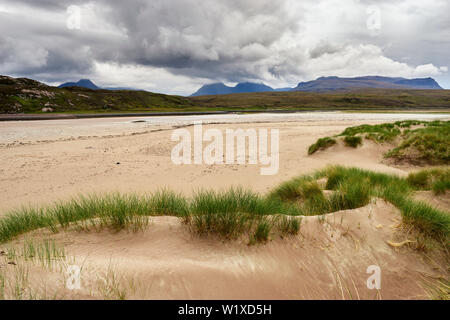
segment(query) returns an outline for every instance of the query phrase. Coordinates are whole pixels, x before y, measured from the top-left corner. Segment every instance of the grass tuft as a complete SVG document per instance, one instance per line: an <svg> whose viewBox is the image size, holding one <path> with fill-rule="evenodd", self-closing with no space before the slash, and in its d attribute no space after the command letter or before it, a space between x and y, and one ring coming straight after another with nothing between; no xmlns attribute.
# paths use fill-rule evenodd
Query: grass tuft
<svg viewBox="0 0 450 320"><path fill-rule="evenodd" d="M450 181L448 180L439 180L432 183L432 190L435 195L440 195L445 194L447 190L450 190Z"/></svg>
<svg viewBox="0 0 450 320"><path fill-rule="evenodd" d="M250 243L251 245L261 243L265 243L269 240L269 236L272 228L271 224L267 219L263 219L257 224L256 229L252 236L251 235Z"/></svg>
<svg viewBox="0 0 450 320"><path fill-rule="evenodd" d="M410 173L407 178L408 183L413 187L417 189L421 189L426 188L429 184L429 175L427 171L423 170L416 173Z"/></svg>
<svg viewBox="0 0 450 320"><path fill-rule="evenodd" d="M299 233L301 224L301 219L299 218L283 216L279 218L278 227L279 229L283 235L296 235Z"/></svg>
<svg viewBox="0 0 450 320"><path fill-rule="evenodd" d="M263 216L280 214L297 215L300 213L296 207L279 199L261 196L250 191L246 191L240 188L236 189L233 188L224 192L203 191L196 194L192 200L190 208L190 224L194 231L200 234L216 234L228 239L237 238L252 227Z"/></svg>
<svg viewBox="0 0 450 320"><path fill-rule="evenodd" d="M325 138L318 139L317 142L310 146L308 150L308 154L311 155L320 150L323 150L328 148L336 144L337 143L335 139L329 137L325 137Z"/></svg>
<svg viewBox="0 0 450 320"><path fill-rule="evenodd" d="M303 198L306 199L323 196L323 192L317 181L305 181L300 187L300 193Z"/></svg>
<svg viewBox="0 0 450 320"><path fill-rule="evenodd" d="M345 145L349 147L356 148L360 145L362 145L362 138L359 136L346 136L344 139L344 141Z"/></svg>
<svg viewBox="0 0 450 320"><path fill-rule="evenodd" d="M365 179L357 181L352 180L348 180L343 182L338 186L337 191L333 193L330 199L330 203L331 211L337 211L342 210L353 209L365 206L369 203L372 195L371 194L368 179Z"/></svg>
<svg viewBox="0 0 450 320"><path fill-rule="evenodd" d="M435 168L433 169L427 169L416 172L410 173L407 178L408 183L416 190L432 190L436 194L442 194L446 192L450 187L450 168Z"/></svg>

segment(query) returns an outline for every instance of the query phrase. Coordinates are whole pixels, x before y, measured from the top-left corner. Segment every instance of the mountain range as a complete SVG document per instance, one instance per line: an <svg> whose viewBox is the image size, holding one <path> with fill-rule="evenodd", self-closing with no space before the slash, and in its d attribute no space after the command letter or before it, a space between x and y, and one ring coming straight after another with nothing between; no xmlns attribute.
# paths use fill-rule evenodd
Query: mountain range
<svg viewBox="0 0 450 320"><path fill-rule="evenodd" d="M301 82L294 88L281 88L275 89L262 83L257 83L247 82L239 83L234 87L225 85L224 83L220 83L206 84L190 96L194 97L197 96L242 93L269 92L274 91L278 92L295 91L320 92L329 92L346 90L374 88L379 89L418 89L422 90L433 89L438 90L443 88L432 78L423 78L409 79L398 77L391 77L371 76L348 78L343 78L332 76L328 77L321 77L313 81ZM102 88L97 86L90 79L82 79L77 82L67 82L60 85L59 88L77 87L86 88L94 90L137 90L137 89L125 87L118 87Z"/></svg>
<svg viewBox="0 0 450 320"><path fill-rule="evenodd" d="M222 83L218 83L208 84L201 87L198 91L191 95L192 96L212 95L225 94L242 93L261 92L274 91L274 89L264 84L246 82L244 83L240 83L233 87L228 86Z"/></svg>
<svg viewBox="0 0 450 320"><path fill-rule="evenodd" d="M292 91L311 91L315 92L326 91L330 91L365 88L390 89L443 89L434 79L430 78L404 79L406 78L393 77L367 76L365 77L346 78L332 77L322 77L317 79L317 80L299 83L297 87L292 89Z"/></svg>
<svg viewBox="0 0 450 320"><path fill-rule="evenodd" d="M448 110L450 106L450 90L413 90L409 88L441 88L431 79L410 80L398 78L390 78L392 83L388 88L407 85L409 89L401 89L337 90L324 94L320 92L307 92L315 90L335 88L336 79L319 79L314 82L301 83L298 87L304 91L289 89L279 89L286 92L255 92L273 89L261 84L244 83L234 87L229 87L222 85L215 86L215 93L220 93L223 88L229 92L239 92L250 91L254 93L191 97L185 97L161 94L144 91L122 90L92 90L81 86L88 85L93 88L93 81L86 81L76 82L77 86L70 86L62 88L47 85L32 79L22 78L16 78L0 75L0 114L57 113L100 113L104 114L118 112L206 112L218 112L242 110L262 111L275 110L282 112L304 110L358 110L377 109L388 110L437 109L441 108ZM367 82L370 88L379 83L379 78L366 79L357 81L360 85ZM388 79L381 79L386 83Z"/></svg>
<svg viewBox="0 0 450 320"><path fill-rule="evenodd" d="M103 88L99 87L92 82L91 80L87 79L82 79L77 82L67 82L60 85L57 87L60 88L77 87L86 88L94 90L102 90L100 89L107 90L125 90L138 91L138 89L131 88L127 87L107 87Z"/></svg>
<svg viewBox="0 0 450 320"><path fill-rule="evenodd" d="M367 77L344 78L336 77L322 77L312 81L304 82L300 82L296 88L283 88L275 89L264 84L247 82L238 84L234 88L221 83L208 84L203 86L191 96L213 95L239 93L262 92L278 91L276 92L292 91L326 92L366 88L389 89L433 89L438 90L442 88L433 78L425 78L409 79L398 77L365 76Z"/></svg>
<svg viewBox="0 0 450 320"><path fill-rule="evenodd" d="M90 80L88 79L82 79L77 82L67 82L62 84L58 86L58 88L75 87L79 87L86 88L94 90L97 90L101 88L97 86Z"/></svg>

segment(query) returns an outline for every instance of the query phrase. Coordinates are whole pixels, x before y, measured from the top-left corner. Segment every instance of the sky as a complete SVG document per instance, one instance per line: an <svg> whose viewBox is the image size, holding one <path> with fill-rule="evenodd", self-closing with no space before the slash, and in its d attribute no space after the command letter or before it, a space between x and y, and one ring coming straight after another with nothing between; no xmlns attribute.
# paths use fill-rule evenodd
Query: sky
<svg viewBox="0 0 450 320"><path fill-rule="evenodd" d="M35 79L51 85L88 78L101 87L129 87L170 94L189 95L206 83L223 82L229 85L244 81L262 82L275 88L296 86L299 82L313 80L322 76L338 76L347 77L373 75L413 78L433 77L445 88L450 89L450 1L446 0L189 0L100 0L96 1L76 0L0 0L0 74Z"/></svg>

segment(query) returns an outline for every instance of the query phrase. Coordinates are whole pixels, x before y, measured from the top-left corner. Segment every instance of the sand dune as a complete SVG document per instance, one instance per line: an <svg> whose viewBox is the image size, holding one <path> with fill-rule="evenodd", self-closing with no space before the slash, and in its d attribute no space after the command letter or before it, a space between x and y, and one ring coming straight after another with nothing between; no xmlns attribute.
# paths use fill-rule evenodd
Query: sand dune
<svg viewBox="0 0 450 320"><path fill-rule="evenodd" d="M46 232L36 232L25 237L49 237L64 245L69 260L84 267L81 276L82 285L79 291L64 290L64 270L50 272L46 269L34 267L41 274L38 279L34 278L34 287L39 288L45 282L47 297L56 294L57 298L81 298L96 299L111 298L144 299L420 299L427 298L426 282L446 274L446 263L434 257L427 260L414 249L414 244L395 248L388 243L399 243L410 237L401 225L401 216L395 208L381 200L374 200L370 205L359 209L343 211L327 215L323 220L318 217L303 217L300 235L283 238L274 235L269 244L249 246L245 240L224 243L216 238L207 238L194 236L177 217L153 217L149 226L144 232L132 233L123 232L115 234L108 231L84 233L69 231L53 235ZM366 271L371 264L381 267L381 290L369 290L366 284L370 275ZM18 266L5 266L10 270Z"/></svg>

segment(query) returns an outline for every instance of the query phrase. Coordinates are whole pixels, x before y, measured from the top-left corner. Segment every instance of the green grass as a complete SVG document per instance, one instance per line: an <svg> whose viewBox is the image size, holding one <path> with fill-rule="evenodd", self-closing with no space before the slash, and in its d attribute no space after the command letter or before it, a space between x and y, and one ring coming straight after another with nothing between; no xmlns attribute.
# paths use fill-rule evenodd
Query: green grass
<svg viewBox="0 0 450 320"><path fill-rule="evenodd" d="M56 244L55 241L47 239L39 240L37 241L29 239L25 239L22 246L11 246L6 249L7 253L6 256L8 260L14 262L20 259L23 261L35 261L39 262L42 266L50 270L52 270L56 262L65 260L66 256L64 248Z"/></svg>
<svg viewBox="0 0 450 320"><path fill-rule="evenodd" d="M353 136L355 137L346 137L344 138L344 142L347 147L357 148L358 146L362 145L362 138L358 136Z"/></svg>
<svg viewBox="0 0 450 320"><path fill-rule="evenodd" d="M93 90L75 87L71 88L39 87L32 83L26 85L12 84L14 85L0 84L0 113L41 113L41 109L47 104L57 113L82 113L127 112L164 111L184 111L188 110L193 111L198 108L192 101L187 98L178 96L173 96L142 91L134 91L120 90L116 91L102 90Z"/></svg>
<svg viewBox="0 0 450 320"><path fill-rule="evenodd" d="M418 189L422 189L426 188L429 184L429 175L427 171L423 170L415 173L410 173L407 178L408 183L412 186Z"/></svg>
<svg viewBox="0 0 450 320"><path fill-rule="evenodd" d="M195 234L218 236L225 239L237 239L248 234L251 243L266 241L271 233L278 233L282 235L296 235L300 229L300 216L318 215L366 206L374 197L382 198L396 206L402 213L404 220L429 236L448 239L450 224L450 217L448 213L412 199L413 192L417 190L436 190L440 192L449 185L449 168L436 168L412 174L406 178L354 168L349 168L337 166L324 169L313 174L300 176L284 183L265 195L235 187L225 191L198 191L190 199L168 190L162 190L149 195L125 195L115 194L100 196L79 197L71 201L58 203L49 207L37 209L23 208L12 212L0 219L0 242L7 242L22 234L42 228L48 228L54 232L73 227L82 230L98 230L109 229L114 232L125 230L136 232L147 227L149 216L159 216L166 215L180 217ZM331 190L325 194L317 180L326 179L325 189ZM32 253L34 249L30 245L27 250Z"/></svg>
<svg viewBox="0 0 450 320"><path fill-rule="evenodd" d="M400 129L398 127L403 124L401 123L394 124L390 123L374 125L368 125L364 124L359 126L346 128L339 136L350 137L354 137L359 134L365 134L366 138L381 142L387 141L391 141L401 133Z"/></svg>
<svg viewBox="0 0 450 320"><path fill-rule="evenodd" d="M0 242L6 242L22 234L41 228L48 228L54 232L74 226L81 230L102 230L106 228L116 232L123 230L129 230L134 232L144 229L148 223L147 216L160 216L165 215L181 217L196 232L200 234L216 234L226 238L237 238L253 226L256 221L267 215L299 215L300 211L296 206L279 200L268 198L252 192L239 188L221 192L201 191L195 194L192 199L187 199L180 195L167 190L158 191L150 195L126 195L114 194L99 196L79 197L70 201L39 209L25 208L13 211L0 220Z"/></svg>
<svg viewBox="0 0 450 320"><path fill-rule="evenodd" d="M315 198L316 197L321 197L323 196L323 192L317 181L305 181L305 183L301 184L300 189L300 193L303 199Z"/></svg>
<svg viewBox="0 0 450 320"><path fill-rule="evenodd" d="M416 179L406 178L401 178L397 176L373 172L356 168L349 168L337 166L327 168L311 175L297 177L283 184L271 191L270 196L283 201L293 202L297 201L302 215L322 214L347 209L353 209L367 205L374 196L390 202L402 212L404 221L416 227L429 236L448 239L450 230L450 217L449 213L434 208L424 203L413 200L412 195L415 190L427 190L428 186L417 184ZM327 183L325 189L335 191L328 197L315 194L306 199L301 197L300 191L296 200L293 192L286 192L286 186L289 186L289 190L301 190L303 185L322 178L327 178ZM427 174L436 177L447 177L449 168L426 170ZM425 174L421 172L415 175L421 176Z"/></svg>
<svg viewBox="0 0 450 320"><path fill-rule="evenodd" d="M443 194L450 189L450 168L435 168L433 169L429 169L423 170L416 172L410 173L407 178L408 183L417 190L432 190L436 194Z"/></svg>
<svg viewBox="0 0 450 320"><path fill-rule="evenodd" d="M257 224L256 229L251 237L250 242L250 244L265 243L269 240L269 236L272 229L272 225L271 222L266 219L263 219Z"/></svg>
<svg viewBox="0 0 450 320"><path fill-rule="evenodd" d="M445 194L447 190L450 190L450 181L448 180L444 181L440 180L433 182L432 186L432 190L435 195L438 195Z"/></svg>
<svg viewBox="0 0 450 320"><path fill-rule="evenodd" d="M450 164L450 121L432 121L430 122L422 121L409 120L375 125L363 125L347 128L341 133L333 137L326 137L318 139L317 142L311 145L308 150L308 154L312 154L320 150L326 149L336 143L336 139L342 138L346 146L355 148L363 143L362 138L374 141L378 143L384 143L388 142L394 145L392 149L385 154L385 158L391 158L396 161L405 162L416 164Z"/></svg>
<svg viewBox="0 0 450 320"><path fill-rule="evenodd" d="M286 201L291 201L298 200L298 198L302 196L301 189L300 189L305 183L313 180L313 178L308 176L303 176L284 182L277 187L277 188L273 190L269 196L272 198L277 198L282 199Z"/></svg>
<svg viewBox="0 0 450 320"><path fill-rule="evenodd" d="M369 203L371 194L368 186L368 182L366 178L357 177L350 176L348 172L343 172L340 170L329 169L326 173L319 171L312 175L306 175L294 178L284 183L272 190L269 194L270 198L296 203L302 215L320 215L346 209L352 209L363 206ZM329 196L325 196L316 180L321 178L327 178L327 183L325 189L335 191Z"/></svg>
<svg viewBox="0 0 450 320"><path fill-rule="evenodd" d="M280 216L279 220L278 221L278 227L282 234L283 235L296 235L299 233L301 224L301 218L295 217Z"/></svg>
<svg viewBox="0 0 450 320"><path fill-rule="evenodd" d="M359 136L346 136L344 139L344 141L345 145L349 147L356 148L360 145L362 145L362 138Z"/></svg>
<svg viewBox="0 0 450 320"><path fill-rule="evenodd" d="M399 90L368 89L364 90L344 91L322 93L306 92L272 92L250 93L194 97L190 98L195 104L207 108L215 108L219 107L230 108L247 108L251 109L257 107L268 109L281 109L286 110L293 109L316 110L381 110L387 111L396 110L403 111L420 108L427 110L434 108L443 108L443 110L448 110L450 94L447 90Z"/></svg>
<svg viewBox="0 0 450 320"><path fill-rule="evenodd" d="M406 132L400 145L386 154L386 157L393 158L401 161L406 160L411 163L448 164L450 163L450 121L438 123L434 122L425 126L427 127Z"/></svg>
<svg viewBox="0 0 450 320"><path fill-rule="evenodd" d="M309 155L313 154L318 151L326 149L336 144L336 140L332 138L329 137L325 137L325 138L318 139L316 143L315 143L309 147L308 152Z"/></svg>
<svg viewBox="0 0 450 320"><path fill-rule="evenodd" d="M265 216L272 215L298 215L301 213L296 206L279 200L262 196L253 192L244 190L240 188L231 190L221 192L205 191L196 193L191 201L189 218L188 222L195 232L201 234L215 234L228 239L233 239L237 238L249 230Z"/></svg>
<svg viewBox="0 0 450 320"><path fill-rule="evenodd" d="M335 191L332 195L329 201L330 203L330 212L349 209L353 209L367 205L370 201L371 197L369 183L368 179L356 180L349 179L340 182L337 186Z"/></svg>
<svg viewBox="0 0 450 320"><path fill-rule="evenodd" d="M101 196L94 195L86 197L82 196L67 202L62 202L46 208L23 208L13 211L0 220L0 242L5 242L19 235L41 228L48 228L55 232L60 228L66 228L74 224L83 229L96 229L109 228L115 231L126 229L137 231L145 227L147 222L146 216L168 215L181 216L186 215L187 203L185 199L179 195L170 191L164 190L147 196L113 194Z"/></svg>

